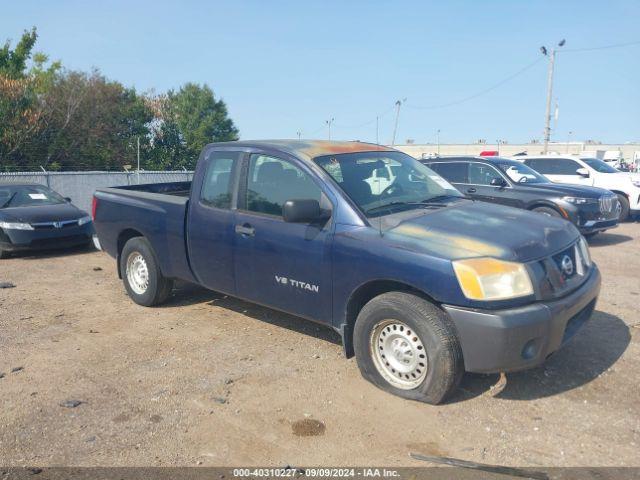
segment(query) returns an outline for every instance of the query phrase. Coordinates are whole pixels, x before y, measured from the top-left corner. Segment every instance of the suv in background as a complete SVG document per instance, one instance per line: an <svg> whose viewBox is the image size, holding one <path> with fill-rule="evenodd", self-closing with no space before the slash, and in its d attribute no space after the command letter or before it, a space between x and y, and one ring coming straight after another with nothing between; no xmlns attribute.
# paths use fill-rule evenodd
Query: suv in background
<svg viewBox="0 0 640 480"><path fill-rule="evenodd" d="M421 161L427 166L445 178L464 194L473 199L512 206L566 219L574 223L584 235L592 235L617 226L620 206L615 194L609 191L592 187L554 184L522 163L501 157L440 157Z"/></svg>
<svg viewBox="0 0 640 480"><path fill-rule="evenodd" d="M548 156L524 156L515 158L539 173L544 175L553 182L592 186L603 188L612 191L617 195L621 208L620 221L624 221L630 217L640 215L640 176L617 170L602 160L594 158L581 158L569 156L546 155Z"/></svg>

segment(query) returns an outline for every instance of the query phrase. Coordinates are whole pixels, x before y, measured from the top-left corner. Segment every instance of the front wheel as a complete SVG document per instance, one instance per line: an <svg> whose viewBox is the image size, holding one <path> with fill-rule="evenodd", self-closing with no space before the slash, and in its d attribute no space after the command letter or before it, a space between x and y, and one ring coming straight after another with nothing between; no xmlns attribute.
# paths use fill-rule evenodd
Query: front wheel
<svg viewBox="0 0 640 480"><path fill-rule="evenodd" d="M531 210L534 212L543 214L548 216L555 217L561 217L560 213L554 209L550 207L546 207L542 206L541 207L537 207Z"/></svg>
<svg viewBox="0 0 640 480"><path fill-rule="evenodd" d="M627 220L629 216L630 212L630 204L628 199L625 195L621 194L616 194L620 205L620 210L619 223Z"/></svg>
<svg viewBox="0 0 640 480"><path fill-rule="evenodd" d="M354 330L354 347L358 365L363 376L381 389L402 397L431 404L439 404L456 389L464 372L462 353L454 327L446 314L433 304L418 296L402 292L391 292L380 295L366 304L358 315Z"/></svg>
<svg viewBox="0 0 640 480"><path fill-rule="evenodd" d="M120 255L120 270L122 274L123 282L128 294L136 304L146 306L153 306L164 302L170 295L173 285L173 281L163 276L152 248L148 241L142 237L131 238L125 245Z"/></svg>

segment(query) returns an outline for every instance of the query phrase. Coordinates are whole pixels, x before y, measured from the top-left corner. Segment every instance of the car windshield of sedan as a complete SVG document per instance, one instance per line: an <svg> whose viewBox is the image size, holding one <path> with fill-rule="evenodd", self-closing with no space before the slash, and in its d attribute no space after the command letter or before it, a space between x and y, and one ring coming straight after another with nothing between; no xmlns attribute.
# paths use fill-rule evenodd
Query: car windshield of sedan
<svg viewBox="0 0 640 480"><path fill-rule="evenodd" d="M50 205L66 203L65 199L55 192L43 186L31 185L27 186L23 185L0 185L0 209L6 208L23 207L45 205Z"/></svg>
<svg viewBox="0 0 640 480"><path fill-rule="evenodd" d="M533 184L550 183L550 181L529 167L519 162L504 162L498 164L499 168L513 181L516 183L524 183Z"/></svg>
<svg viewBox="0 0 640 480"><path fill-rule="evenodd" d="M582 160L588 165L597 172L602 173L619 173L620 171L612 167L605 162L599 159L591 158L583 158Z"/></svg>
<svg viewBox="0 0 640 480"><path fill-rule="evenodd" d="M315 163L325 170L368 217L373 217L418 208L436 208L463 197L461 193L439 175L413 158L401 152L390 151L388 152L363 152L322 156L314 159Z"/></svg>

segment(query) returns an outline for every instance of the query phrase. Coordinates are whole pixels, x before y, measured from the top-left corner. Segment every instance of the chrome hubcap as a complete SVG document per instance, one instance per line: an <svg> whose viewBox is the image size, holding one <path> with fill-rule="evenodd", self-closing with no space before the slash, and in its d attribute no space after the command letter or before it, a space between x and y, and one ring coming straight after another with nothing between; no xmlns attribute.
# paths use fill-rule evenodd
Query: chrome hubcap
<svg viewBox="0 0 640 480"><path fill-rule="evenodd" d="M149 281L149 275L146 261L142 255L138 252L132 252L127 259L126 268L126 274L129 285L134 292L140 295L145 293L148 287Z"/></svg>
<svg viewBox="0 0 640 480"><path fill-rule="evenodd" d="M371 337L371 351L375 366L380 374L393 386L402 389L413 389L422 383L427 374L428 367L426 351L418 335L405 324L396 320L384 320L374 327Z"/></svg>

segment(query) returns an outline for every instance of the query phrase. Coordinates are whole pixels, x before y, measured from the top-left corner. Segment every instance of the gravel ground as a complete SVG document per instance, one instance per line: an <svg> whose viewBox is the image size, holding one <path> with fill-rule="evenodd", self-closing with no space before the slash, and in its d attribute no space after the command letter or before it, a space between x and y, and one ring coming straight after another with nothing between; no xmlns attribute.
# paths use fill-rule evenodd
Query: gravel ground
<svg viewBox="0 0 640 480"><path fill-rule="evenodd" d="M603 290L593 319L572 342L536 370L508 375L506 388L495 397L490 390L498 376L466 375L458 393L447 405L431 406L403 400L381 392L360 377L355 360L344 360L338 336L330 330L287 315L187 285L178 289L166 306L150 309L131 303L116 275L114 261L103 253L82 250L21 256L0 262L0 281L15 283L15 288L0 289L0 465L79 466L204 465L391 465L424 466L408 456L409 452L447 456L480 462L516 466L638 466L640 437L638 301L640 296L640 223L629 223L591 240L592 254L603 274Z"/></svg>

